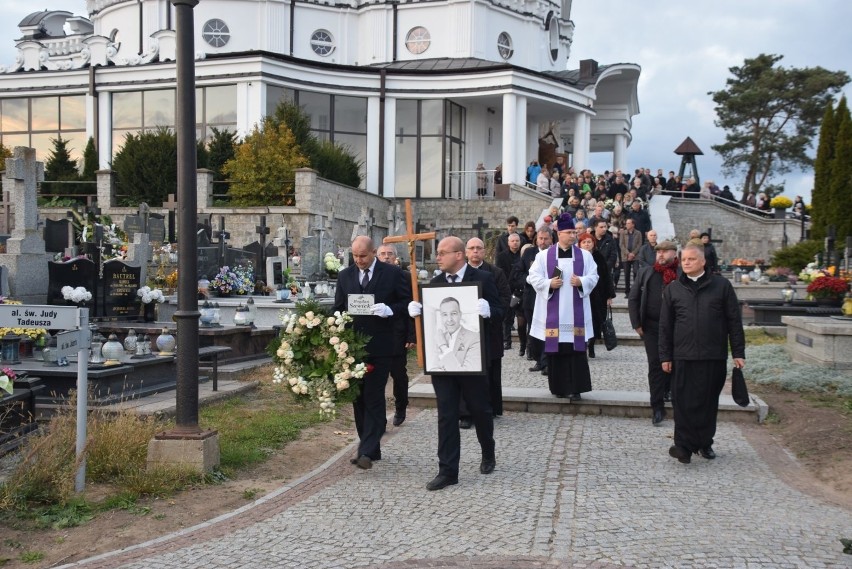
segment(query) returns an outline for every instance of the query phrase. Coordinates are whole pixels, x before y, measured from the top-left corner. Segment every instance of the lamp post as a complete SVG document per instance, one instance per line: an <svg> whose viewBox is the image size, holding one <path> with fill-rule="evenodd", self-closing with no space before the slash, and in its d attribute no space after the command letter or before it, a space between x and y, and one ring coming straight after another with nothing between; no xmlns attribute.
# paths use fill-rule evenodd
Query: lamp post
<svg viewBox="0 0 852 569"><path fill-rule="evenodd" d="M196 190L197 172L195 117L196 117L193 10L200 0L171 0L176 15L177 151L178 174L177 179L178 205L178 250L182 265L190 269L178 272L178 305L174 317L177 325L176 380L176 425L172 430L156 434L148 448L148 467L170 464L190 465L206 472L219 465L218 432L210 430L202 430L198 425L199 395L197 360L199 341L199 315L197 292L197 204Z"/></svg>

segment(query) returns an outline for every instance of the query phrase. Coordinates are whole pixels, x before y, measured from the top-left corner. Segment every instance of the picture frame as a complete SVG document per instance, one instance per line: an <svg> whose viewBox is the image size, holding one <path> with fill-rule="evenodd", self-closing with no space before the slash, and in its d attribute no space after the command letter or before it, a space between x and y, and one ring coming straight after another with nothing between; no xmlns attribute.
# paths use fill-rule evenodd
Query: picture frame
<svg viewBox="0 0 852 569"><path fill-rule="evenodd" d="M431 283L421 285L421 301L423 305L421 320L424 355L424 373L431 375L481 375L486 373L486 346L485 327L479 314L478 302L482 295L481 282L463 283Z"/></svg>

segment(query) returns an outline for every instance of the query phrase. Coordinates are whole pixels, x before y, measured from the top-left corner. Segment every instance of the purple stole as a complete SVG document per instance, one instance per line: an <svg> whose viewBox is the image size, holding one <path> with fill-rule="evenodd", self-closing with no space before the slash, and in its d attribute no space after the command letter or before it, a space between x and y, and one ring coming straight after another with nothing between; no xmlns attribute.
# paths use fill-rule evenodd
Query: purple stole
<svg viewBox="0 0 852 569"><path fill-rule="evenodd" d="M566 288L563 284L562 288L554 290L547 304L547 312L545 332L545 353L557 353L559 341L559 309L560 293ZM573 330L574 334L574 351L585 352L586 348L583 300L580 296L578 289L569 283L568 287L571 292L573 308L574 324ZM580 276L584 274L584 261L581 249L573 244L573 274ZM552 245L547 252L547 274L552 275L558 263L558 257L557 253L558 245Z"/></svg>

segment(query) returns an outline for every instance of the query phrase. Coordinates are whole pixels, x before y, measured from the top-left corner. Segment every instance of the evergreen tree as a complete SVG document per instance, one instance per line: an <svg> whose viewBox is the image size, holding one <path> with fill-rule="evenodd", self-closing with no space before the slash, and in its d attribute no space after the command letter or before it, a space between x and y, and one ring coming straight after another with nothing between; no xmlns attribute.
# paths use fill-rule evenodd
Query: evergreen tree
<svg viewBox="0 0 852 569"><path fill-rule="evenodd" d="M292 205L292 194L294 182L294 169L308 166L308 160L302 154L289 128L283 124L276 125L272 118L266 117L260 127L256 126L243 143L236 148L235 157L224 164L222 170L231 183L230 192L231 204L235 206L278 205Z"/></svg>
<svg viewBox="0 0 852 569"><path fill-rule="evenodd" d="M57 182L78 181L79 177L76 161L71 159L70 152L68 148L69 141L58 137L51 140L53 148L49 154L45 167L44 176L45 181L42 185L42 194L68 194L83 193L81 186L74 184L53 184L49 182Z"/></svg>
<svg viewBox="0 0 852 569"><path fill-rule="evenodd" d="M777 65L783 56L761 54L752 59L746 59L741 67L730 67L731 77L727 79L725 89L710 93L716 106L717 119L714 124L726 131L725 143L711 146L723 159L723 171L728 174L744 172L743 191L758 194L764 185L771 183L771 178L792 171L793 167L806 168L813 166L813 160L808 154L822 114L834 95L850 80L844 71L833 72L820 67L806 68L784 68Z"/></svg>
<svg viewBox="0 0 852 569"><path fill-rule="evenodd" d="M834 155L831 165L831 178L829 186L829 201L831 216L827 223L834 225L836 229L836 235L841 249L846 237L852 235L852 217L848 212L848 206L852 193L852 189L849 184L852 179L852 119L848 109L844 104L841 108L839 104L836 116L838 120L838 127L834 150Z"/></svg>
<svg viewBox="0 0 852 569"><path fill-rule="evenodd" d="M214 183L213 192L214 196L224 196L229 194L230 184L225 180L225 176L223 172L223 167L226 162L234 158L237 141L237 137L236 133L226 129L221 131L213 126L212 131L212 138L208 141L207 149L209 157L208 164L208 168L214 172Z"/></svg>
<svg viewBox="0 0 852 569"><path fill-rule="evenodd" d="M6 147L1 143L0 144L0 159L4 159L12 156L12 154L11 149L10 149ZM5 165L3 167L5 170Z"/></svg>
<svg viewBox="0 0 852 569"><path fill-rule="evenodd" d="M80 180L91 181L96 181L96 173L99 169L99 160L93 137L89 137L83 155L83 169L80 175Z"/></svg>
<svg viewBox="0 0 852 569"><path fill-rule="evenodd" d="M820 128L819 140L814 167L814 183L811 202L811 236L815 239L823 239L825 235L825 229L829 215L829 183L831 179L831 165L834 154L834 146L836 134L836 125L833 104L829 103L826 107Z"/></svg>
<svg viewBox="0 0 852 569"><path fill-rule="evenodd" d="M310 131L310 118L296 104L286 101L281 101L270 119L276 124L286 124L302 152L310 160L310 167L317 171L320 177L356 188L360 186L361 180L360 168L362 164L355 157L348 147L328 141L321 141Z"/></svg>

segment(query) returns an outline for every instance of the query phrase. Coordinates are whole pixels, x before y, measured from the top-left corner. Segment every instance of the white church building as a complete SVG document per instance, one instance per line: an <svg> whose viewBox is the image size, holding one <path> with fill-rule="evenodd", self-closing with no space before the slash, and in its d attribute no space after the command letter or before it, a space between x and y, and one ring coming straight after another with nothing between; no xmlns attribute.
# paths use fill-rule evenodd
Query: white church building
<svg viewBox="0 0 852 569"><path fill-rule="evenodd" d="M364 189L386 197L439 198L453 196L454 173L474 170L481 161L489 170L501 163L504 183L523 183L528 163L538 155L538 139L550 129L576 169L586 167L590 152L612 152L614 168L626 169L633 116L639 113L637 90L640 66L626 63L599 66L592 60L572 64L569 57L574 31L570 0L298 0L201 0L194 9L198 137L209 136L213 127L245 135L284 98L304 108L318 137L349 145L363 162ZM80 158L88 137L95 137L101 168L107 168L126 134L162 126L174 127L176 118L175 13L169 0L87 0L85 17L66 11L38 11L21 20L15 62L0 62L0 140L6 147L33 146L44 161L56 136L69 140L73 158Z"/></svg>

